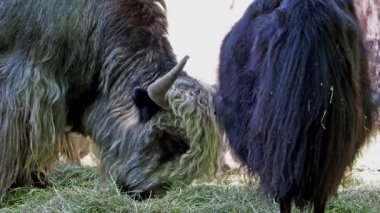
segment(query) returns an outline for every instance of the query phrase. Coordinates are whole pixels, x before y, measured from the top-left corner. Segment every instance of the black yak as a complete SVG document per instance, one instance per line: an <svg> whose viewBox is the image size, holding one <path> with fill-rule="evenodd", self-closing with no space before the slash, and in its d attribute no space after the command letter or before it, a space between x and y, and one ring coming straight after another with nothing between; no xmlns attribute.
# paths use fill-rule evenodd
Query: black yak
<svg viewBox="0 0 380 213"><path fill-rule="evenodd" d="M174 181L190 182L195 178L214 174L219 162L218 156L221 137L214 113L212 98L213 92L212 88L180 72L185 64L186 58L177 64L176 57L167 38L166 6L163 0L91 0L87 1L73 0L0 0L0 200L11 187L33 184L43 187L49 182L42 171L50 166L59 153L59 142L66 130L89 135L99 148L101 169L106 176L110 175L123 191L144 195L152 191L158 191L165 185Z"/></svg>
<svg viewBox="0 0 380 213"><path fill-rule="evenodd" d="M300 209L312 203L315 212L323 212L329 196L335 193L346 169L351 166L359 149L363 146L370 132L375 114L371 97L370 80L368 74L368 64L359 25L352 0L256 0L248 8L243 16L226 36L221 47L219 71L219 89L215 98L216 112L225 129L232 148L253 175L258 175L260 179L260 189L266 195L277 200L280 204L281 212L290 212L292 200Z"/></svg>

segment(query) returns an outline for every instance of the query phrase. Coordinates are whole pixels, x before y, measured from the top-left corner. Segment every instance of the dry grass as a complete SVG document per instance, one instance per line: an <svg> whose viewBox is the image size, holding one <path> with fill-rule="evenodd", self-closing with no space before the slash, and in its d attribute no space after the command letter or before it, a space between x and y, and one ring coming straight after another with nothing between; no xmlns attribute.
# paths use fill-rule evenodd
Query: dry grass
<svg viewBox="0 0 380 213"><path fill-rule="evenodd" d="M55 186L49 189L21 188L12 190L5 198L1 206L0 212L260 212L278 212L278 206L272 202L264 199L259 196L256 185L249 186L242 180L240 176L230 175L218 180L211 182L194 184L190 186L174 186L164 197L151 199L141 202L133 200L129 196L119 193L114 184L101 181L98 173L93 168L84 168L60 165L54 170L52 180ZM338 195L332 198L329 203L327 212L360 212L380 212L380 186L368 185L356 181L350 186L341 190Z"/></svg>

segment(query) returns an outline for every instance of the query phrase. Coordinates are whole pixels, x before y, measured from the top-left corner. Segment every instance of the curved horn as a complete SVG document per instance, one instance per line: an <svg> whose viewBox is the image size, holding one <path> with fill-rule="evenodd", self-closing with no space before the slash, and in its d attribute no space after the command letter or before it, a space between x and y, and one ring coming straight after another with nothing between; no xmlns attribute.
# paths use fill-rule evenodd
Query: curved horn
<svg viewBox="0 0 380 213"><path fill-rule="evenodd" d="M176 80L179 75L182 71L186 63L189 58L189 56L185 56L181 61L166 74L158 79L148 86L147 90L148 94L152 101L153 101L159 106L164 109L168 109L168 102L166 94L167 92Z"/></svg>

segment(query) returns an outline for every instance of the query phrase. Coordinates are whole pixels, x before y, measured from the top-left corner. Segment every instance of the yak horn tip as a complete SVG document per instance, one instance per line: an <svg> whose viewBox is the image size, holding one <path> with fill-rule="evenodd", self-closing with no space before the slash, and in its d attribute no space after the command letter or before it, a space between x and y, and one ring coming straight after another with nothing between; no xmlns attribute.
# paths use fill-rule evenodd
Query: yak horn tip
<svg viewBox="0 0 380 213"><path fill-rule="evenodd" d="M186 56L182 58L172 70L148 86L148 94L151 99L159 106L164 109L168 109L168 101L166 95L167 92L175 81L184 67L189 57L187 54Z"/></svg>
<svg viewBox="0 0 380 213"><path fill-rule="evenodd" d="M187 55L185 55L181 61L178 63L186 63L190 57Z"/></svg>

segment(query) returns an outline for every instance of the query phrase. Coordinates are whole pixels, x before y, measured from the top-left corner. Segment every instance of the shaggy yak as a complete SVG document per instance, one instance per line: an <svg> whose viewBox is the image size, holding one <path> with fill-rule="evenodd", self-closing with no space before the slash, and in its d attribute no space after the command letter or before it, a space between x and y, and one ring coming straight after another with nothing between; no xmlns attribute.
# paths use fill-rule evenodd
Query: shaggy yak
<svg viewBox="0 0 380 213"><path fill-rule="evenodd" d="M168 183L175 181L189 182L196 178L214 174L219 162L218 158L221 135L216 121L212 102L213 90L181 72L187 58L178 63L167 37L166 7L163 0L93 0L89 1L67 0L0 0L0 185L0 200L11 187L33 184L43 187L49 182L43 171L50 166L58 156L59 141L69 125L72 131L88 134L98 146L100 153L101 170L106 177L111 176L123 191L139 195L145 195L152 191L158 192Z"/></svg>
<svg viewBox="0 0 380 213"><path fill-rule="evenodd" d="M63 135L59 141L59 157L63 159L68 163L76 165L81 165L81 159L87 155L92 155L92 148L91 140L88 136L86 137L80 134L73 132L68 132Z"/></svg>
<svg viewBox="0 0 380 213"><path fill-rule="evenodd" d="M260 177L260 189L266 195L277 200L280 204L281 212L290 212L292 200L301 209L311 204L314 206L314 212L323 212L329 196L335 193L346 169L351 166L359 149L363 146L371 130L374 117L374 107L371 101L370 83L367 70L368 64L357 18L352 0L256 0L248 8L243 16L235 25L224 40L221 49L219 71L220 87L215 98L216 112L226 131L231 147L251 173Z"/></svg>

